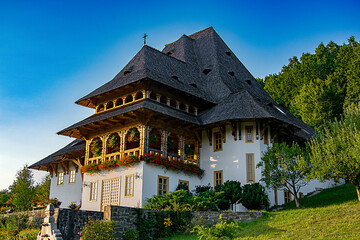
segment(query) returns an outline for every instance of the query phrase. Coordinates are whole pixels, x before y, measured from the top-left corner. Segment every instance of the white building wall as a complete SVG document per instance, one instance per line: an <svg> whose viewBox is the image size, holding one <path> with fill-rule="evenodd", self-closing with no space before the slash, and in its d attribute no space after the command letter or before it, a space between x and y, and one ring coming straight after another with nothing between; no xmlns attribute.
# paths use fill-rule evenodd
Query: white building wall
<svg viewBox="0 0 360 240"><path fill-rule="evenodd" d="M102 190L103 180L113 179L116 178L120 178L119 204L120 206L135 207L142 207L142 194L143 188L142 184L143 168L144 162L141 162L131 167L120 167L113 169L109 171L103 170L101 172L92 174L86 173L84 175L84 184L82 196L82 210L86 210L99 211L101 210ZM125 176L134 174L133 182L133 196L125 196ZM90 190L91 182L97 182L96 196L96 200L90 200Z"/></svg>
<svg viewBox="0 0 360 240"><path fill-rule="evenodd" d="M196 175L190 174L183 173L185 172L168 170L162 167L144 163L144 170L142 178L143 178L143 200L144 206L146 203L146 199L150 198L155 195L157 195L158 189L158 176L167 177L169 178L169 192L174 192L179 184L179 180L188 181L189 183L189 190L194 190L196 185L202 185L201 178Z"/></svg>
<svg viewBox="0 0 360 240"><path fill-rule="evenodd" d="M68 208L71 203L75 201L78 206L81 202L82 190L82 178L81 173L79 168L77 173L76 171L75 179L75 183L69 183L69 173L65 174L64 175L64 181L62 185L58 185L58 176L53 175L51 179L50 187L50 191L49 198L57 198L61 203L60 207L63 208ZM70 162L69 165L69 171L75 168L74 164ZM58 172L65 172L62 168L60 164L58 164Z"/></svg>

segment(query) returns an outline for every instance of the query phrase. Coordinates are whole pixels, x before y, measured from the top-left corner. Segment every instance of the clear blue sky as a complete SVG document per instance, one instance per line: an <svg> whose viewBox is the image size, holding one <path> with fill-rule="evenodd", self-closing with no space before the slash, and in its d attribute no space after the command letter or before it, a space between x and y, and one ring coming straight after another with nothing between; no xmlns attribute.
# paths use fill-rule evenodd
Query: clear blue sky
<svg viewBox="0 0 360 240"><path fill-rule="evenodd" d="M82 1L50 0L42 1L12 1L0 0L0 189L6 188L13 182L16 171L26 163L33 163L62 147L71 140L67 137L57 136L56 132L90 115L93 111L74 104L73 102L111 79L142 47L142 34L148 33L148 45L161 50L166 43L173 42L184 34L191 34L208 27L212 26L255 77L263 77L271 73L279 72L292 56L299 56L304 52L312 52L320 42L327 43L331 40L339 44L345 43L350 36L354 36L359 42L360 32L360 1L353 0L333 1L216 1L212 0L200 1Z"/></svg>

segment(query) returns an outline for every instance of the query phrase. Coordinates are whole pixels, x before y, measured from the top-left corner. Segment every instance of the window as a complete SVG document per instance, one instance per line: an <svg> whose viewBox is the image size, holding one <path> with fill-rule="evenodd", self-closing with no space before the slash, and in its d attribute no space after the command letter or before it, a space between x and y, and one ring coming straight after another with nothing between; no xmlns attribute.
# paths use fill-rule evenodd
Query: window
<svg viewBox="0 0 360 240"><path fill-rule="evenodd" d="M216 187L218 185L222 185L223 183L223 171L221 170L219 171L214 171L214 187Z"/></svg>
<svg viewBox="0 0 360 240"><path fill-rule="evenodd" d="M75 183L76 170L75 169L71 169L73 170L70 170L69 175L69 183Z"/></svg>
<svg viewBox="0 0 360 240"><path fill-rule="evenodd" d="M278 205L278 199L277 188L274 188L274 193L275 201L275 205Z"/></svg>
<svg viewBox="0 0 360 240"><path fill-rule="evenodd" d="M126 175L125 178L125 196L133 196L133 178L134 180L133 176L135 175L131 174L133 175Z"/></svg>
<svg viewBox="0 0 360 240"><path fill-rule="evenodd" d="M214 132L214 152L217 151L221 151L222 149L222 136L220 132L216 132L215 134Z"/></svg>
<svg viewBox="0 0 360 240"><path fill-rule="evenodd" d="M264 135L263 140L264 138L264 144L267 145L269 144L268 131L267 127L264 131Z"/></svg>
<svg viewBox="0 0 360 240"><path fill-rule="evenodd" d="M245 132L246 136L245 138L245 142L253 142L253 126L247 126L245 128Z"/></svg>
<svg viewBox="0 0 360 240"><path fill-rule="evenodd" d="M162 195L168 193L169 185L169 179L168 177L158 176L158 195Z"/></svg>
<svg viewBox="0 0 360 240"><path fill-rule="evenodd" d="M90 201L96 201L97 195L97 182L91 182L90 185Z"/></svg>
<svg viewBox="0 0 360 240"><path fill-rule="evenodd" d="M179 180L179 184L184 184L188 186L189 188L189 181L181 180Z"/></svg>
<svg viewBox="0 0 360 240"><path fill-rule="evenodd" d="M255 177L254 160L254 154L246 154L246 161L247 167L246 165L247 173L247 182L253 182L255 181Z"/></svg>
<svg viewBox="0 0 360 240"><path fill-rule="evenodd" d="M304 198L304 194L301 192L299 192L299 198Z"/></svg>
<svg viewBox="0 0 360 240"><path fill-rule="evenodd" d="M64 172L59 172L58 174L58 178L57 185L63 185L64 179Z"/></svg>
<svg viewBox="0 0 360 240"><path fill-rule="evenodd" d="M291 193L286 189L284 189L284 202L287 203L291 201Z"/></svg>

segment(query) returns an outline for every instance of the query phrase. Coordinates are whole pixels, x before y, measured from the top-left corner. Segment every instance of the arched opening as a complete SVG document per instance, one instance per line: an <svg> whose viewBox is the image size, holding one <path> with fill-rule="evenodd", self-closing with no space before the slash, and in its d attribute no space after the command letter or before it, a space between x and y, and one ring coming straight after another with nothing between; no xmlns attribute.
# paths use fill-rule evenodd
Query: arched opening
<svg viewBox="0 0 360 240"><path fill-rule="evenodd" d="M186 108L184 103L180 103L179 108L181 110L185 111L186 109Z"/></svg>
<svg viewBox="0 0 360 240"><path fill-rule="evenodd" d="M170 102L170 106L176 108L177 106L177 104L175 100L171 99Z"/></svg>
<svg viewBox="0 0 360 240"><path fill-rule="evenodd" d="M107 147L106 154L115 153L113 152L118 152L120 149L120 137L118 133L112 133L107 140Z"/></svg>
<svg viewBox="0 0 360 240"><path fill-rule="evenodd" d="M178 77L174 75L175 76L172 76L173 79L178 80Z"/></svg>
<svg viewBox="0 0 360 240"><path fill-rule="evenodd" d="M161 96L160 98L160 102L166 104L167 102L167 97L165 96Z"/></svg>
<svg viewBox="0 0 360 240"><path fill-rule="evenodd" d="M161 134L159 130L154 128L154 129L151 130L149 134L149 148L160 150L161 150Z"/></svg>
<svg viewBox="0 0 360 240"><path fill-rule="evenodd" d="M195 112L195 111L193 106L189 106L188 111L190 113L194 114Z"/></svg>
<svg viewBox="0 0 360 240"><path fill-rule="evenodd" d="M133 128L129 130L125 137L125 150L137 148L140 146L140 133L137 128Z"/></svg>
<svg viewBox="0 0 360 240"><path fill-rule="evenodd" d="M157 100L157 98L156 93L152 92L150 94L150 99Z"/></svg>
<svg viewBox="0 0 360 240"><path fill-rule="evenodd" d="M231 76L234 76L234 72L231 71L227 73Z"/></svg>
<svg viewBox="0 0 360 240"><path fill-rule="evenodd" d="M170 56L174 53L170 51L166 53L166 54Z"/></svg>
<svg viewBox="0 0 360 240"><path fill-rule="evenodd" d="M135 100L138 100L143 98L143 93L142 92L138 92L135 97Z"/></svg>
<svg viewBox="0 0 360 240"><path fill-rule="evenodd" d="M124 76L126 76L130 74L132 72L130 71L125 71L124 74Z"/></svg>
<svg viewBox="0 0 360 240"><path fill-rule="evenodd" d="M110 109L114 107L114 103L111 101L107 103L106 108L106 109Z"/></svg>
<svg viewBox="0 0 360 240"><path fill-rule="evenodd" d="M96 138L95 138L91 141L90 145L89 158L97 157L101 156L102 151L103 147L102 148L103 143L102 145L102 140L98 137Z"/></svg>
<svg viewBox="0 0 360 240"><path fill-rule="evenodd" d="M197 88L197 85L195 83L193 83L189 85L192 85L190 86Z"/></svg>
<svg viewBox="0 0 360 240"><path fill-rule="evenodd" d="M252 80L249 79L245 80L248 85L251 85L251 81Z"/></svg>
<svg viewBox="0 0 360 240"><path fill-rule="evenodd" d="M133 101L133 96L132 95L128 95L125 100L125 103L129 103Z"/></svg>
<svg viewBox="0 0 360 240"><path fill-rule="evenodd" d="M185 142L184 153L187 159L188 158L195 159L195 146L194 141L188 140L186 141Z"/></svg>
<svg viewBox="0 0 360 240"><path fill-rule="evenodd" d="M174 134L173 133L169 135L167 141L167 152L169 153L178 155L179 149L179 141L178 137Z"/></svg>
<svg viewBox="0 0 360 240"><path fill-rule="evenodd" d="M115 106L119 106L123 105L123 100L124 99L120 98L116 100Z"/></svg>
<svg viewBox="0 0 360 240"><path fill-rule="evenodd" d="M231 52L229 51L224 52L227 54L225 55L231 56Z"/></svg>
<svg viewBox="0 0 360 240"><path fill-rule="evenodd" d="M97 111L98 112L103 112L105 109L103 104L102 104L98 106Z"/></svg>

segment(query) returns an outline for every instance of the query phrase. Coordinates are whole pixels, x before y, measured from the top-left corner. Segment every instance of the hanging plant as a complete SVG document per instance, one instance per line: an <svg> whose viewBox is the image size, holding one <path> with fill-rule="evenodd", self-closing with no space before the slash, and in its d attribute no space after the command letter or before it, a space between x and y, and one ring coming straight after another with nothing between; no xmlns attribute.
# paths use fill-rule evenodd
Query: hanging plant
<svg viewBox="0 0 360 240"><path fill-rule="evenodd" d="M102 151L102 142L101 140L97 138L98 139L94 139L91 143L90 148L91 153L96 157L100 156Z"/></svg>
<svg viewBox="0 0 360 240"><path fill-rule="evenodd" d="M194 151L193 147L189 144L186 144L185 147L185 154L186 156L193 155Z"/></svg>
<svg viewBox="0 0 360 240"><path fill-rule="evenodd" d="M173 149L177 143L175 138L168 138L167 148L169 149Z"/></svg>
<svg viewBox="0 0 360 240"><path fill-rule="evenodd" d="M112 148L116 147L119 143L119 137L115 134L114 134L109 138L109 142L108 142L110 147Z"/></svg>
<svg viewBox="0 0 360 240"><path fill-rule="evenodd" d="M129 142L138 142L140 140L140 136L139 132L135 129L132 129L129 134L127 140Z"/></svg>
<svg viewBox="0 0 360 240"><path fill-rule="evenodd" d="M154 144L158 142L159 140L158 136L155 134L150 134L149 139L149 144Z"/></svg>

